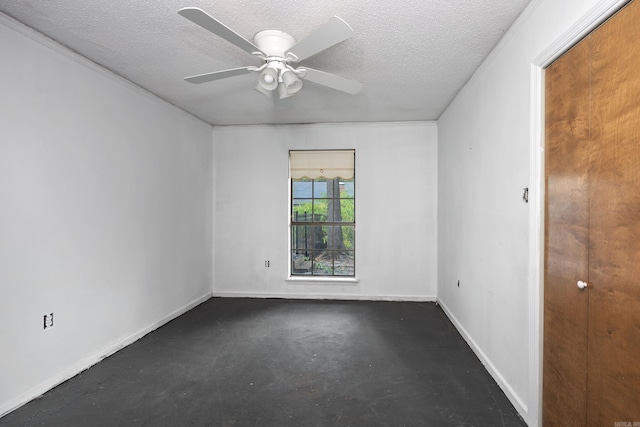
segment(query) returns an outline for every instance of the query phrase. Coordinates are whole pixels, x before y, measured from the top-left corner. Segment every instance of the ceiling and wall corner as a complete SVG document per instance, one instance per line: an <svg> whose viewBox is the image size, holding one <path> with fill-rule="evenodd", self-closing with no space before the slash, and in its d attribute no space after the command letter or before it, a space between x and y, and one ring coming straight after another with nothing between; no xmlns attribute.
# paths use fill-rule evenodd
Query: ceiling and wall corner
<svg viewBox="0 0 640 427"><path fill-rule="evenodd" d="M330 0L311 6L294 0L241 0L232 2L195 0L136 1L58 0L43 2L8 0L0 3L0 11L27 25L158 96L213 125L381 121L425 121L437 119L457 93L528 4L529 0L394 1L364 0L349 2ZM177 11L186 6L200 7L249 40L262 29L277 29L287 32L299 40L336 14L347 21L355 32L354 37L309 59L301 64L364 82L364 89L354 96L307 82L299 93L290 98L286 108L274 108L272 100L254 90L258 74L249 74L225 80L198 85L184 82L185 76L251 65L259 65L261 61L178 15Z"/></svg>

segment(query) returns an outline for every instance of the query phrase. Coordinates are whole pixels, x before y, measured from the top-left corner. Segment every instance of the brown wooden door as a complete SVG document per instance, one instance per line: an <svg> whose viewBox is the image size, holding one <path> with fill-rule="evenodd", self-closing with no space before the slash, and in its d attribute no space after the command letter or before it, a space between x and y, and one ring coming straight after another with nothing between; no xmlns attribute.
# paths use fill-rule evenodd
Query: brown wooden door
<svg viewBox="0 0 640 427"><path fill-rule="evenodd" d="M637 422L640 426L640 1L634 1L590 36L591 58L591 145L589 176L590 221L589 252L588 421L592 426L614 426L614 422Z"/></svg>
<svg viewBox="0 0 640 427"><path fill-rule="evenodd" d="M548 68L546 74L546 193L543 404L543 425L548 426L607 426L640 424L640 1L634 1ZM577 280L587 281L588 287L582 290L577 287Z"/></svg>
<svg viewBox="0 0 640 427"><path fill-rule="evenodd" d="M543 385L543 425L548 426L586 426L587 348L588 326L588 291L577 288L577 280L588 281L588 205L589 117L589 44L581 43L568 52L546 70L546 186L544 324Z"/></svg>

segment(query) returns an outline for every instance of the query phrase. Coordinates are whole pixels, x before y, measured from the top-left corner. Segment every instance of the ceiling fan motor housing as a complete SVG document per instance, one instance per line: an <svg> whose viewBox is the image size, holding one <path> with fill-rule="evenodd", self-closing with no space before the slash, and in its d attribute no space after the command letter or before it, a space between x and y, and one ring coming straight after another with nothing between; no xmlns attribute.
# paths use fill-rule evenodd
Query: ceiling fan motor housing
<svg viewBox="0 0 640 427"><path fill-rule="evenodd" d="M276 57L284 59L286 51L290 49L296 42L294 38L285 32L277 30L263 30L254 35L254 40L255 44L264 53L266 57Z"/></svg>

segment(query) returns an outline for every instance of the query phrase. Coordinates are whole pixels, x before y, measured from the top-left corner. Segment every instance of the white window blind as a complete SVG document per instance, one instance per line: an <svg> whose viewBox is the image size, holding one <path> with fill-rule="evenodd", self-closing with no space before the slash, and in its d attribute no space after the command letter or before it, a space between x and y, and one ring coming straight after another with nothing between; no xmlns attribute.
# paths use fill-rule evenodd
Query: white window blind
<svg viewBox="0 0 640 427"><path fill-rule="evenodd" d="M290 151L290 178L295 179L307 178L314 179L322 178L333 179L337 178L350 179L354 178L354 166L355 150L315 150L313 151Z"/></svg>

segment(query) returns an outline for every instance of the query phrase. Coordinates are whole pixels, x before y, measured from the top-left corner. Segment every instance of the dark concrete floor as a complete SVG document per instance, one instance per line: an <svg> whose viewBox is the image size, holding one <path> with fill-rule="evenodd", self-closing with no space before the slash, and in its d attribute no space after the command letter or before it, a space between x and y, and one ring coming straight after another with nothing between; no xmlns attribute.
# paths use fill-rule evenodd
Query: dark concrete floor
<svg viewBox="0 0 640 427"><path fill-rule="evenodd" d="M526 426L516 411L439 307L433 303L317 301L261 299L225 299L213 298L33 401L0 419L1 426L416 426Z"/></svg>

